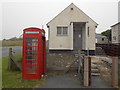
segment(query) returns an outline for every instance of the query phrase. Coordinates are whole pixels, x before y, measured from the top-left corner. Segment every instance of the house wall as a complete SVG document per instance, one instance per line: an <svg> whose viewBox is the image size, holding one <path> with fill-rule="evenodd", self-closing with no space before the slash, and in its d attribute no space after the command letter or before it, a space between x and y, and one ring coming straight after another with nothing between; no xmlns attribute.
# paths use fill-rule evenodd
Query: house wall
<svg viewBox="0 0 120 90"><path fill-rule="evenodd" d="M96 43L108 43L108 39L105 37L97 37L96 39ZM101 39L104 38L104 41Z"/></svg>
<svg viewBox="0 0 120 90"><path fill-rule="evenodd" d="M70 32L71 30L71 26L69 25L65 25L63 26L68 26L68 35L66 36L58 36L57 33L57 26L51 26L50 28L50 32L49 45L49 49L67 49L65 50L71 49L72 51L72 47L73 47L71 42L72 34L71 36L72 32ZM62 26L64 25L60 25L58 26Z"/></svg>
<svg viewBox="0 0 120 90"><path fill-rule="evenodd" d="M118 43L120 43L120 22L118 25Z"/></svg>
<svg viewBox="0 0 120 90"><path fill-rule="evenodd" d="M82 44L83 47L82 48L86 50L89 48L91 50L95 50L95 31L97 24L93 21L81 11L73 5L72 5L67 8L61 13L50 22L48 23L50 32L48 33L50 33L49 36L49 49L54 50L64 50L62 49L67 50L73 50L73 23L71 22L89 22L87 23L86 24L85 31L83 31L84 40ZM68 35L66 36L57 36L57 26L68 26ZM90 35L88 38L87 33L87 29L88 25L90 28ZM73 10L72 10L69 8L73 8Z"/></svg>
<svg viewBox="0 0 120 90"><path fill-rule="evenodd" d="M120 23L111 27L112 29L112 43L120 43Z"/></svg>
<svg viewBox="0 0 120 90"><path fill-rule="evenodd" d="M89 19L87 24L86 24L85 37L85 50L89 50L87 49L91 50L95 50L95 46L96 48L95 43L95 32L96 28L94 23ZM89 28L89 37L88 34L88 26ZM97 25L96 24L96 26L97 26Z"/></svg>

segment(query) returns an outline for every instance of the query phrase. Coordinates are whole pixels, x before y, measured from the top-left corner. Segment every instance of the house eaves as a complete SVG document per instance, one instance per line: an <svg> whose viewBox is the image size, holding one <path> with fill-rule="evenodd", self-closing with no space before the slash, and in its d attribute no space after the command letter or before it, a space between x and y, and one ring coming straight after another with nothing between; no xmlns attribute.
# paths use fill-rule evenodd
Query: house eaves
<svg viewBox="0 0 120 90"><path fill-rule="evenodd" d="M120 22L117 23L111 26L112 27L116 26L116 25L120 24Z"/></svg>

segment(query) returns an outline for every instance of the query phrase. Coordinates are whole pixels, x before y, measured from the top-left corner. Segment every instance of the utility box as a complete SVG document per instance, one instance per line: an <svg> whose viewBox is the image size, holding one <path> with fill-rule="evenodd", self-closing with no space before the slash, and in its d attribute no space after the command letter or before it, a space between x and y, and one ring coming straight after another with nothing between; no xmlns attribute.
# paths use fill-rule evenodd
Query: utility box
<svg viewBox="0 0 120 90"><path fill-rule="evenodd" d="M23 53L22 57L23 55L22 64L22 75L23 79L39 79L43 76L41 75L45 75L46 69L46 44L45 31L43 29L35 28L26 28L28 29L24 29L23 32Z"/></svg>

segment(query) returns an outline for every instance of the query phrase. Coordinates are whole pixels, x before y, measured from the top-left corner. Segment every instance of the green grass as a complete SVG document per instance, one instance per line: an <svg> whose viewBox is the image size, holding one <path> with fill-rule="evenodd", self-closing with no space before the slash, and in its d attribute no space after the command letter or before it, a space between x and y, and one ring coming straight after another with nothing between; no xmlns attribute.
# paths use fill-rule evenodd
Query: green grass
<svg viewBox="0 0 120 90"><path fill-rule="evenodd" d="M4 57L1 59L0 60L2 60L2 84L4 88L33 88L37 85L43 85L45 81L45 79L43 79L37 80L39 79L35 80L23 80L22 77L22 72L20 71L8 71L7 68L7 64L9 57ZM15 59L20 59L20 56L22 56L18 54L14 56L17 58Z"/></svg>
<svg viewBox="0 0 120 90"><path fill-rule="evenodd" d="M16 54L12 55L14 56L16 61L21 62L22 62L22 54Z"/></svg>
<svg viewBox="0 0 120 90"><path fill-rule="evenodd" d="M17 40L19 41L0 41L0 45L5 46L22 46L22 40Z"/></svg>

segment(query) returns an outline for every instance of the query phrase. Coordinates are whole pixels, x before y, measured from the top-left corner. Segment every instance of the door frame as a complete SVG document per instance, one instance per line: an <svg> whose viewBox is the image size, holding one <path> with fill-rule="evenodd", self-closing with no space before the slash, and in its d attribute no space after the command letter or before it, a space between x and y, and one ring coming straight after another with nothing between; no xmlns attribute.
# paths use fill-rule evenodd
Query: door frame
<svg viewBox="0 0 120 90"><path fill-rule="evenodd" d="M75 32L74 27L75 23L79 23L82 27L82 29L81 33L82 35L81 34L82 37L82 41L80 42L82 42L80 50L82 50L83 46L83 30L85 30L86 24L86 22L73 22L73 28L72 26L73 32L73 50L77 50L74 48L74 30Z"/></svg>

